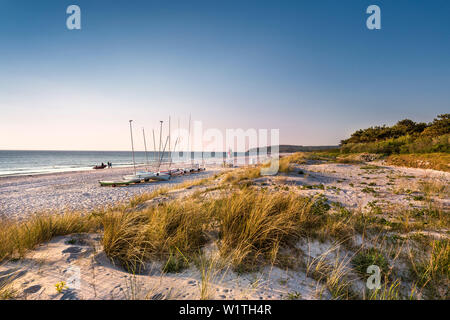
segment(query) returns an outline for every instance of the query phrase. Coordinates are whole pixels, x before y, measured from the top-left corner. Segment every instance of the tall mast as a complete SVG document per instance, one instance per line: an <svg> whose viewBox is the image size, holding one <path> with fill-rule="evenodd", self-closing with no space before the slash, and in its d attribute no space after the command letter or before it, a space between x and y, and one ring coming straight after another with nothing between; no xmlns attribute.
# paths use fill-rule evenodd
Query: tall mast
<svg viewBox="0 0 450 320"><path fill-rule="evenodd" d="M180 134L180 119L178 116L178 132L177 141L178 139L180 144L181 143Z"/></svg>
<svg viewBox="0 0 450 320"><path fill-rule="evenodd" d="M132 151L132 157L133 161L134 173L136 176L136 167L135 163L134 148L133 138L132 129L132 121L134 120L129 120L130 130L131 141Z"/></svg>
<svg viewBox="0 0 450 320"><path fill-rule="evenodd" d="M192 164L192 154L190 142L190 138L191 122L191 114L189 114L188 134L188 144L189 156L191 159L191 166Z"/></svg>
<svg viewBox="0 0 450 320"><path fill-rule="evenodd" d="M163 121L160 121L160 134L159 139L160 137L158 152L158 159L160 159L160 155L162 140L161 142L162 136L162 127Z"/></svg>
<svg viewBox="0 0 450 320"><path fill-rule="evenodd" d="M144 128L142 128L143 136L145 151L146 158L147 170L148 170L149 163L147 150L146 141L145 131Z"/></svg>
<svg viewBox="0 0 450 320"><path fill-rule="evenodd" d="M168 149L170 153L170 159L172 158L171 147L171 118L169 115L169 131L168 136L169 142L168 140L169 145L169 149ZM170 168L169 169L170 171Z"/></svg>
<svg viewBox="0 0 450 320"><path fill-rule="evenodd" d="M159 171L161 164L164 154L164 152L165 152L168 140L169 137L167 136L163 151L160 159L158 167L158 171Z"/></svg>
<svg viewBox="0 0 450 320"><path fill-rule="evenodd" d="M155 138L155 134L154 129L152 129L153 137L153 142L154 148L153 153L153 157L155 161L156 164L156 147Z"/></svg>
<svg viewBox="0 0 450 320"><path fill-rule="evenodd" d="M177 138L175 142L173 152L175 152L177 144L179 140L179 138ZM173 161L172 157L170 157L169 170L169 172L172 164L172 159Z"/></svg>

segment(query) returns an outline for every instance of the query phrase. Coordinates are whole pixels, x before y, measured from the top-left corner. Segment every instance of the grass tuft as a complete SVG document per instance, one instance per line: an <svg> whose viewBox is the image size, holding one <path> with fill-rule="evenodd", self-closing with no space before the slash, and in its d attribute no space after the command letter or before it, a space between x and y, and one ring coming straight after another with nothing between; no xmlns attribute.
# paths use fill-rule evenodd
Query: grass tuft
<svg viewBox="0 0 450 320"><path fill-rule="evenodd" d="M53 237L67 235L72 233L93 232L100 230L100 220L93 214L86 214L78 212L70 212L63 214L37 214L24 221L7 220L0 222L0 262L7 259L22 258L27 251L34 248L41 243L51 240Z"/></svg>
<svg viewBox="0 0 450 320"><path fill-rule="evenodd" d="M364 249L359 252L354 256L352 260L352 264L354 268L363 278L367 278L369 276L367 273L367 268L371 265L375 265L379 267L382 273L386 273L388 270L388 262L384 255L376 248L367 248L369 249Z"/></svg>

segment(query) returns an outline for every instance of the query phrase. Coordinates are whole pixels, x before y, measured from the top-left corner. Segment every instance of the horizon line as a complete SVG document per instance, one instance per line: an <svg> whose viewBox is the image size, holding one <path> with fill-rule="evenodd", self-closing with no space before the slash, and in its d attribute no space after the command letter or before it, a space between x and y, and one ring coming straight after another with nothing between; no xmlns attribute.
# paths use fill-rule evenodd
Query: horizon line
<svg viewBox="0 0 450 320"><path fill-rule="evenodd" d="M37 151L60 152L132 152L132 150L109 150L87 149L83 150L77 149L4 149L0 148L0 151ZM284 147L302 147L306 148L313 147L337 147L338 149L339 145L298 145L284 144L280 144L279 147L283 146ZM250 148L245 151L234 151L237 152L248 152L249 150L258 149L269 148L273 147L271 144L267 146ZM225 150L221 151L203 151L201 150L197 151L191 150L191 152L229 152ZM179 150L177 151L164 151L164 153L173 152L188 152L190 151L186 151ZM133 152L145 152L145 150L136 150ZM159 152L156 150L147 150L147 152Z"/></svg>

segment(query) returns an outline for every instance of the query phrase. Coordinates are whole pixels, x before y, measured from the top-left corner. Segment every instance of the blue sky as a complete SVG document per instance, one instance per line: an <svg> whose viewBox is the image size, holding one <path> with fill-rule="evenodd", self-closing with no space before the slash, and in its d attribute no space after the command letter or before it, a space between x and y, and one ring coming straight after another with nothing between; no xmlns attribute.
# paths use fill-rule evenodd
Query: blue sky
<svg viewBox="0 0 450 320"><path fill-rule="evenodd" d="M280 128L281 143L311 145L336 144L357 129L373 125L390 124L404 118L429 122L435 115L450 111L450 1L366 1L362 0L330 1L136 1L64 0L44 1L0 0L0 149L72 149L125 150L129 148L128 119L135 119L137 127L156 128L160 119L180 117L182 126L186 126L189 113L208 128ZM373 31L366 29L366 7L375 3L381 7L382 29ZM73 3L81 7L82 30L66 29L66 8Z"/></svg>

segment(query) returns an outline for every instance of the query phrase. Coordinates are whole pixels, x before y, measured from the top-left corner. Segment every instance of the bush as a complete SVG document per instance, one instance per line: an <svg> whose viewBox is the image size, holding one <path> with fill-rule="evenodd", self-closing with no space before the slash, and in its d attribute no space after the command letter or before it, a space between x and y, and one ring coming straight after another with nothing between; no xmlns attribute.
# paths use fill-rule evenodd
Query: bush
<svg viewBox="0 0 450 320"><path fill-rule="evenodd" d="M341 153L358 153L363 152L376 153L388 155L393 154L419 153L450 152L450 114L439 115L431 124L416 123L408 119L400 121L395 125L391 127L384 126L378 127L372 127L354 132L349 139L341 140Z"/></svg>
<svg viewBox="0 0 450 320"><path fill-rule="evenodd" d="M364 249L357 254L352 260L352 264L354 268L360 275L364 277L368 277L367 268L371 265L375 265L380 268L381 272L386 273L388 270L388 263L384 255L380 251L375 248L371 248L367 249Z"/></svg>
<svg viewBox="0 0 450 320"><path fill-rule="evenodd" d="M449 162L450 164L450 154L446 153L432 153L430 154L411 154L391 155L386 159L386 163L390 165L402 166L418 168L439 170L450 172Z"/></svg>

